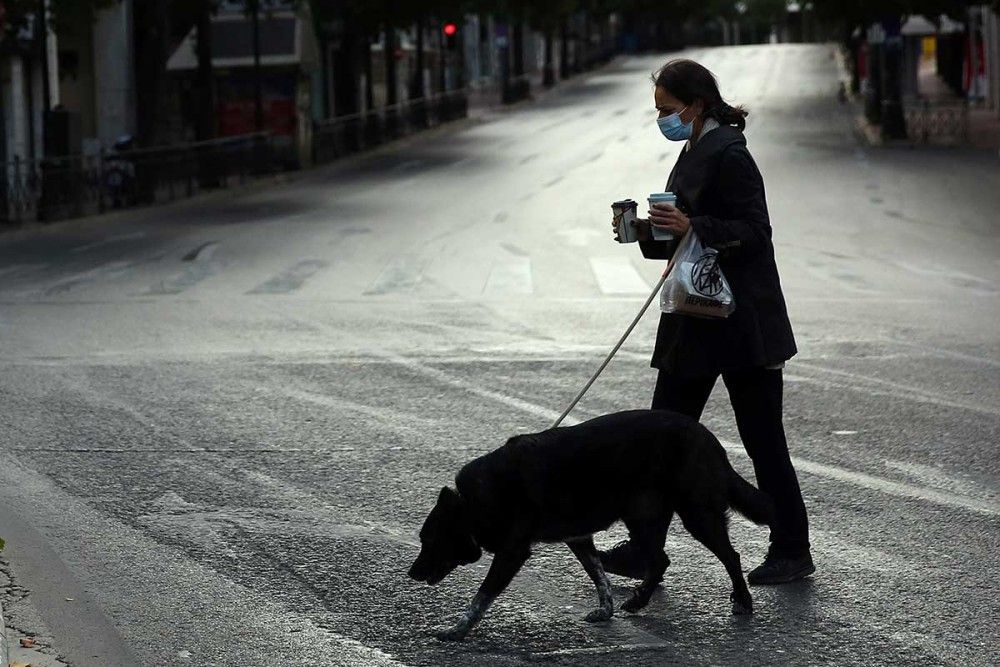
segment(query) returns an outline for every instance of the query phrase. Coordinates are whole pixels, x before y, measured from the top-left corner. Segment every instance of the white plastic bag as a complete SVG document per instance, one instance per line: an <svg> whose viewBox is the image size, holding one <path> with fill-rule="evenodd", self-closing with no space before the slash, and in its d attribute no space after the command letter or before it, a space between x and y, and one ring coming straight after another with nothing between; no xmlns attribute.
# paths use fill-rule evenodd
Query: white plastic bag
<svg viewBox="0 0 1000 667"><path fill-rule="evenodd" d="M676 313L709 318L726 318L736 309L731 289L717 262L718 251L703 245L694 230L690 229L680 243L672 258L673 267L662 288L660 296L661 312Z"/></svg>

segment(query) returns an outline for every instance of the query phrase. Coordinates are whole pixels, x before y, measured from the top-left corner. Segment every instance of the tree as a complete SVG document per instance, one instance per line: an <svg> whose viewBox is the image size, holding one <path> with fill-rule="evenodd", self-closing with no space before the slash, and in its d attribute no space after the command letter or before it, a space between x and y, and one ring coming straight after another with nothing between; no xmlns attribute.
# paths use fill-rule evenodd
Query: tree
<svg viewBox="0 0 1000 667"><path fill-rule="evenodd" d="M49 28L57 35L71 34L92 23L97 11L115 5L121 0L48 0ZM6 0L2 3L5 10L2 27L4 32L9 35L26 26L45 4L43 0Z"/></svg>
<svg viewBox="0 0 1000 667"><path fill-rule="evenodd" d="M136 99L137 137L143 145L157 145L165 142L164 131L166 126L168 109L165 103L167 95L167 76L166 67L171 45L170 0L147 0L134 5L136 31L144 36L135 43Z"/></svg>

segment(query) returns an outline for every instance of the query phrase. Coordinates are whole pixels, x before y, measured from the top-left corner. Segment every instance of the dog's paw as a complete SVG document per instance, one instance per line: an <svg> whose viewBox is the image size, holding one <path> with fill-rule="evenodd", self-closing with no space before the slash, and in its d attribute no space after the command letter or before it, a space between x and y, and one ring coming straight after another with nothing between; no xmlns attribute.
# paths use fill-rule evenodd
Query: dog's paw
<svg viewBox="0 0 1000 667"><path fill-rule="evenodd" d="M621 609L626 612L634 614L638 612L648 604L648 600L643 599L641 595L634 594L621 605Z"/></svg>
<svg viewBox="0 0 1000 667"><path fill-rule="evenodd" d="M740 600L735 597L735 595L731 595L732 607L732 613L735 615L753 615L753 606L752 599L748 598L744 600Z"/></svg>
<svg viewBox="0 0 1000 667"><path fill-rule="evenodd" d="M613 617L613 607L608 607L606 608L602 607L591 611L584 618L585 622L592 623L607 622Z"/></svg>
<svg viewBox="0 0 1000 667"><path fill-rule="evenodd" d="M468 633L468 629L460 625L451 628L439 630L434 633L436 638L441 641L457 642L464 640Z"/></svg>

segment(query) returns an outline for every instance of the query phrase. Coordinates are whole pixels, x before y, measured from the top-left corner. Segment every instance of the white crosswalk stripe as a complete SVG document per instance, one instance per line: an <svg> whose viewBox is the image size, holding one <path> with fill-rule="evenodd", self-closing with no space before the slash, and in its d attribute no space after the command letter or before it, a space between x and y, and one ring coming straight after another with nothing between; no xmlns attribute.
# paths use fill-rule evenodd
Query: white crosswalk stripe
<svg viewBox="0 0 1000 667"><path fill-rule="evenodd" d="M612 256L610 257L590 257L590 265L601 292L605 294L646 294L650 289L650 285L643 279L627 257L621 256Z"/></svg>
<svg viewBox="0 0 1000 667"><path fill-rule="evenodd" d="M365 294L371 296L412 292L425 282L424 272L427 267L427 260L415 255L401 255L391 259L385 268Z"/></svg>
<svg viewBox="0 0 1000 667"><path fill-rule="evenodd" d="M484 294L490 296L515 295L528 295L533 293L533 284L530 257L517 257L505 259L496 263L490 273L484 288Z"/></svg>

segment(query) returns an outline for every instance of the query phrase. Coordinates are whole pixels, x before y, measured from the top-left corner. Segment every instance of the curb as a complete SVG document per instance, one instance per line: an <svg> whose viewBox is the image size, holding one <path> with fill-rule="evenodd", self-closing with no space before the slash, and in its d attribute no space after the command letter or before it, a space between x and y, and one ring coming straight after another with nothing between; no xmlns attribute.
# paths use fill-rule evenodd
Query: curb
<svg viewBox="0 0 1000 667"><path fill-rule="evenodd" d="M3 614L2 601L0 601L0 666L6 667L10 664L9 655L9 649L7 639L6 626Z"/></svg>

